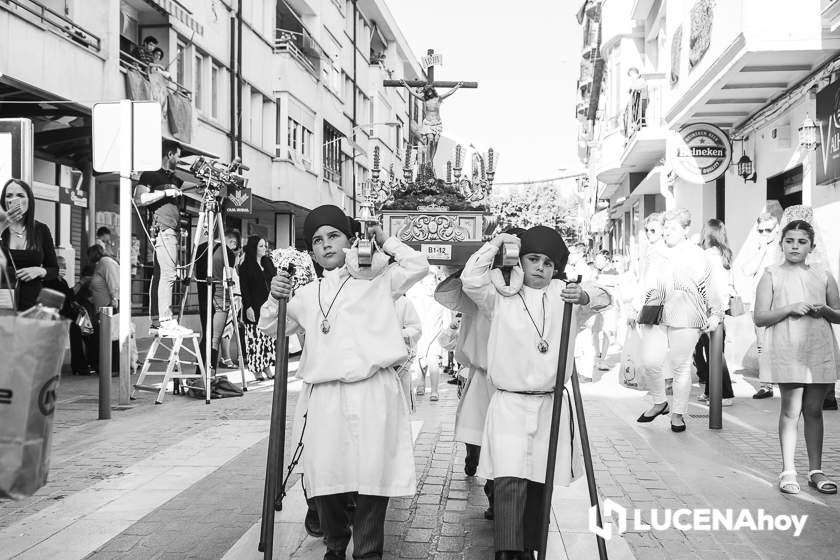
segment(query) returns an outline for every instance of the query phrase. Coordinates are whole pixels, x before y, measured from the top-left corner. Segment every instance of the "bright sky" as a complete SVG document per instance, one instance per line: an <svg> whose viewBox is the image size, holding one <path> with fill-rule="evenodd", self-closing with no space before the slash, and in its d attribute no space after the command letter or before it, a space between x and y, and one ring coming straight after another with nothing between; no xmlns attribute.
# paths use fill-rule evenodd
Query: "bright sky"
<svg viewBox="0 0 840 560"><path fill-rule="evenodd" d="M443 55L443 67L435 67L435 78L439 80L478 81L478 90L461 90L444 101L441 111L445 134L472 142L478 147L493 147L500 156L496 182L505 182L549 178L565 174L557 168L580 169L581 165L577 157L576 83L581 55L581 29L575 18L580 1L526 0L518 3L499 0L385 0L417 57L423 56L430 47Z"/></svg>

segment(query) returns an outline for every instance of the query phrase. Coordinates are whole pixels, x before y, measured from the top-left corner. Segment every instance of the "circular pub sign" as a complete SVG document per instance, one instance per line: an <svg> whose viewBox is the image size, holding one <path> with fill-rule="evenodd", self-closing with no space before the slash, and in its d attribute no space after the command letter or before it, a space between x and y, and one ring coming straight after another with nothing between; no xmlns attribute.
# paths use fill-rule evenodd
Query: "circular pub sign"
<svg viewBox="0 0 840 560"><path fill-rule="evenodd" d="M697 123L687 125L680 129L676 152L674 156L674 168L679 177L687 181L701 184L713 181L722 175L730 165L732 154L731 144L728 135L715 125L704 123Z"/></svg>

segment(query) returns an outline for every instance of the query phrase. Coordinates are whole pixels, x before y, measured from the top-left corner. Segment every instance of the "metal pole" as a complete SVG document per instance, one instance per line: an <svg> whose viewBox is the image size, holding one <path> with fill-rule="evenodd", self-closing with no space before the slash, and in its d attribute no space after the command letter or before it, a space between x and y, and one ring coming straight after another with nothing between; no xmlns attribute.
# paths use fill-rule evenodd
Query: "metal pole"
<svg viewBox="0 0 840 560"><path fill-rule="evenodd" d="M275 503L278 510L282 510L282 495L278 496L279 480L282 476L285 445L286 409L288 376L288 340L286 334L286 319L287 299L281 299L278 303L276 334L276 357L270 429L262 515L261 536L258 550L263 553L264 560L272 560L273 554ZM289 274L294 275L293 266L290 266Z"/></svg>
<svg viewBox="0 0 840 560"><path fill-rule="evenodd" d="M596 520L598 528L603 528L603 525L600 506L595 479L591 452L583 407L583 403L581 394L579 381L576 369L573 368L572 379L572 384L576 413L581 441L585 471L591 506L596 507ZM600 560L608 560L607 551L605 539L601 535L596 535Z"/></svg>
<svg viewBox="0 0 840 560"><path fill-rule="evenodd" d="M213 292L215 284L213 280L213 230L215 219L214 205L216 201L209 201L206 213L207 256L206 277L206 298L207 306L205 335L205 377L204 381L205 389L205 400L206 404L210 404L211 396L211 366L215 370L216 364L212 359L212 337L213 339L212 324L214 311L213 306ZM202 232L197 232L198 236Z"/></svg>
<svg viewBox="0 0 840 560"><path fill-rule="evenodd" d="M557 445L562 407L562 392L565 385L573 307L571 303L564 303L559 354L554 392L552 416L550 430L549 445L543 496L543 508L541 520L541 527L539 554L539 560L547 560L547 542L551 512L551 506L553 491Z"/></svg>
<svg viewBox="0 0 840 560"><path fill-rule="evenodd" d="M723 361L723 331L724 327L722 322L715 331L709 333L710 340L709 359L709 429L722 429L722 383Z"/></svg>
<svg viewBox="0 0 840 560"><path fill-rule="evenodd" d="M120 105L122 122L119 191L120 224L119 229L120 286L119 303L119 327L118 346L121 356L119 363L119 404L127 405L130 401L129 336L132 307L131 300L131 214L132 185L130 175L133 169L133 120L134 110L131 100L121 100Z"/></svg>
<svg viewBox="0 0 840 560"><path fill-rule="evenodd" d="M111 419L111 398L110 393L111 385L112 359L111 322L113 311L113 307L101 307L99 312L99 420Z"/></svg>

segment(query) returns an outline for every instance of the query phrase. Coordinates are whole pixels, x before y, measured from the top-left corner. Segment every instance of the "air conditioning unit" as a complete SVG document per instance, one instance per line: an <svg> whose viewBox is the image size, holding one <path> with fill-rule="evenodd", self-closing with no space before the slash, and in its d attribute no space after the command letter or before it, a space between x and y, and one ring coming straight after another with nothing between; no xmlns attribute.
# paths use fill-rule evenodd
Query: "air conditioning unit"
<svg viewBox="0 0 840 560"><path fill-rule="evenodd" d="M772 148L776 150L786 150L791 147L790 142L791 138L790 123L779 125L770 129L769 134Z"/></svg>

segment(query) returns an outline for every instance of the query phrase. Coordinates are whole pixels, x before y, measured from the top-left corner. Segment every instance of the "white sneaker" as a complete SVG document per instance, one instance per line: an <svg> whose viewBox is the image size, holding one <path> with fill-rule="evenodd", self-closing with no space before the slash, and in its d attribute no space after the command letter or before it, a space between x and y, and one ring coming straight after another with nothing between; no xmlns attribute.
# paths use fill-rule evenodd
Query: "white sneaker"
<svg viewBox="0 0 840 560"><path fill-rule="evenodd" d="M700 402L707 403L709 402L709 397L704 394L701 393L701 394L697 396L697 400Z"/></svg>
<svg viewBox="0 0 840 560"><path fill-rule="evenodd" d="M161 320L159 329L158 330L158 336L166 337L185 336L194 333L191 329L181 326L175 318L169 318L171 319Z"/></svg>
<svg viewBox="0 0 840 560"><path fill-rule="evenodd" d="M733 406L734 402L734 398L723 398L722 401L722 406L726 407Z"/></svg>

